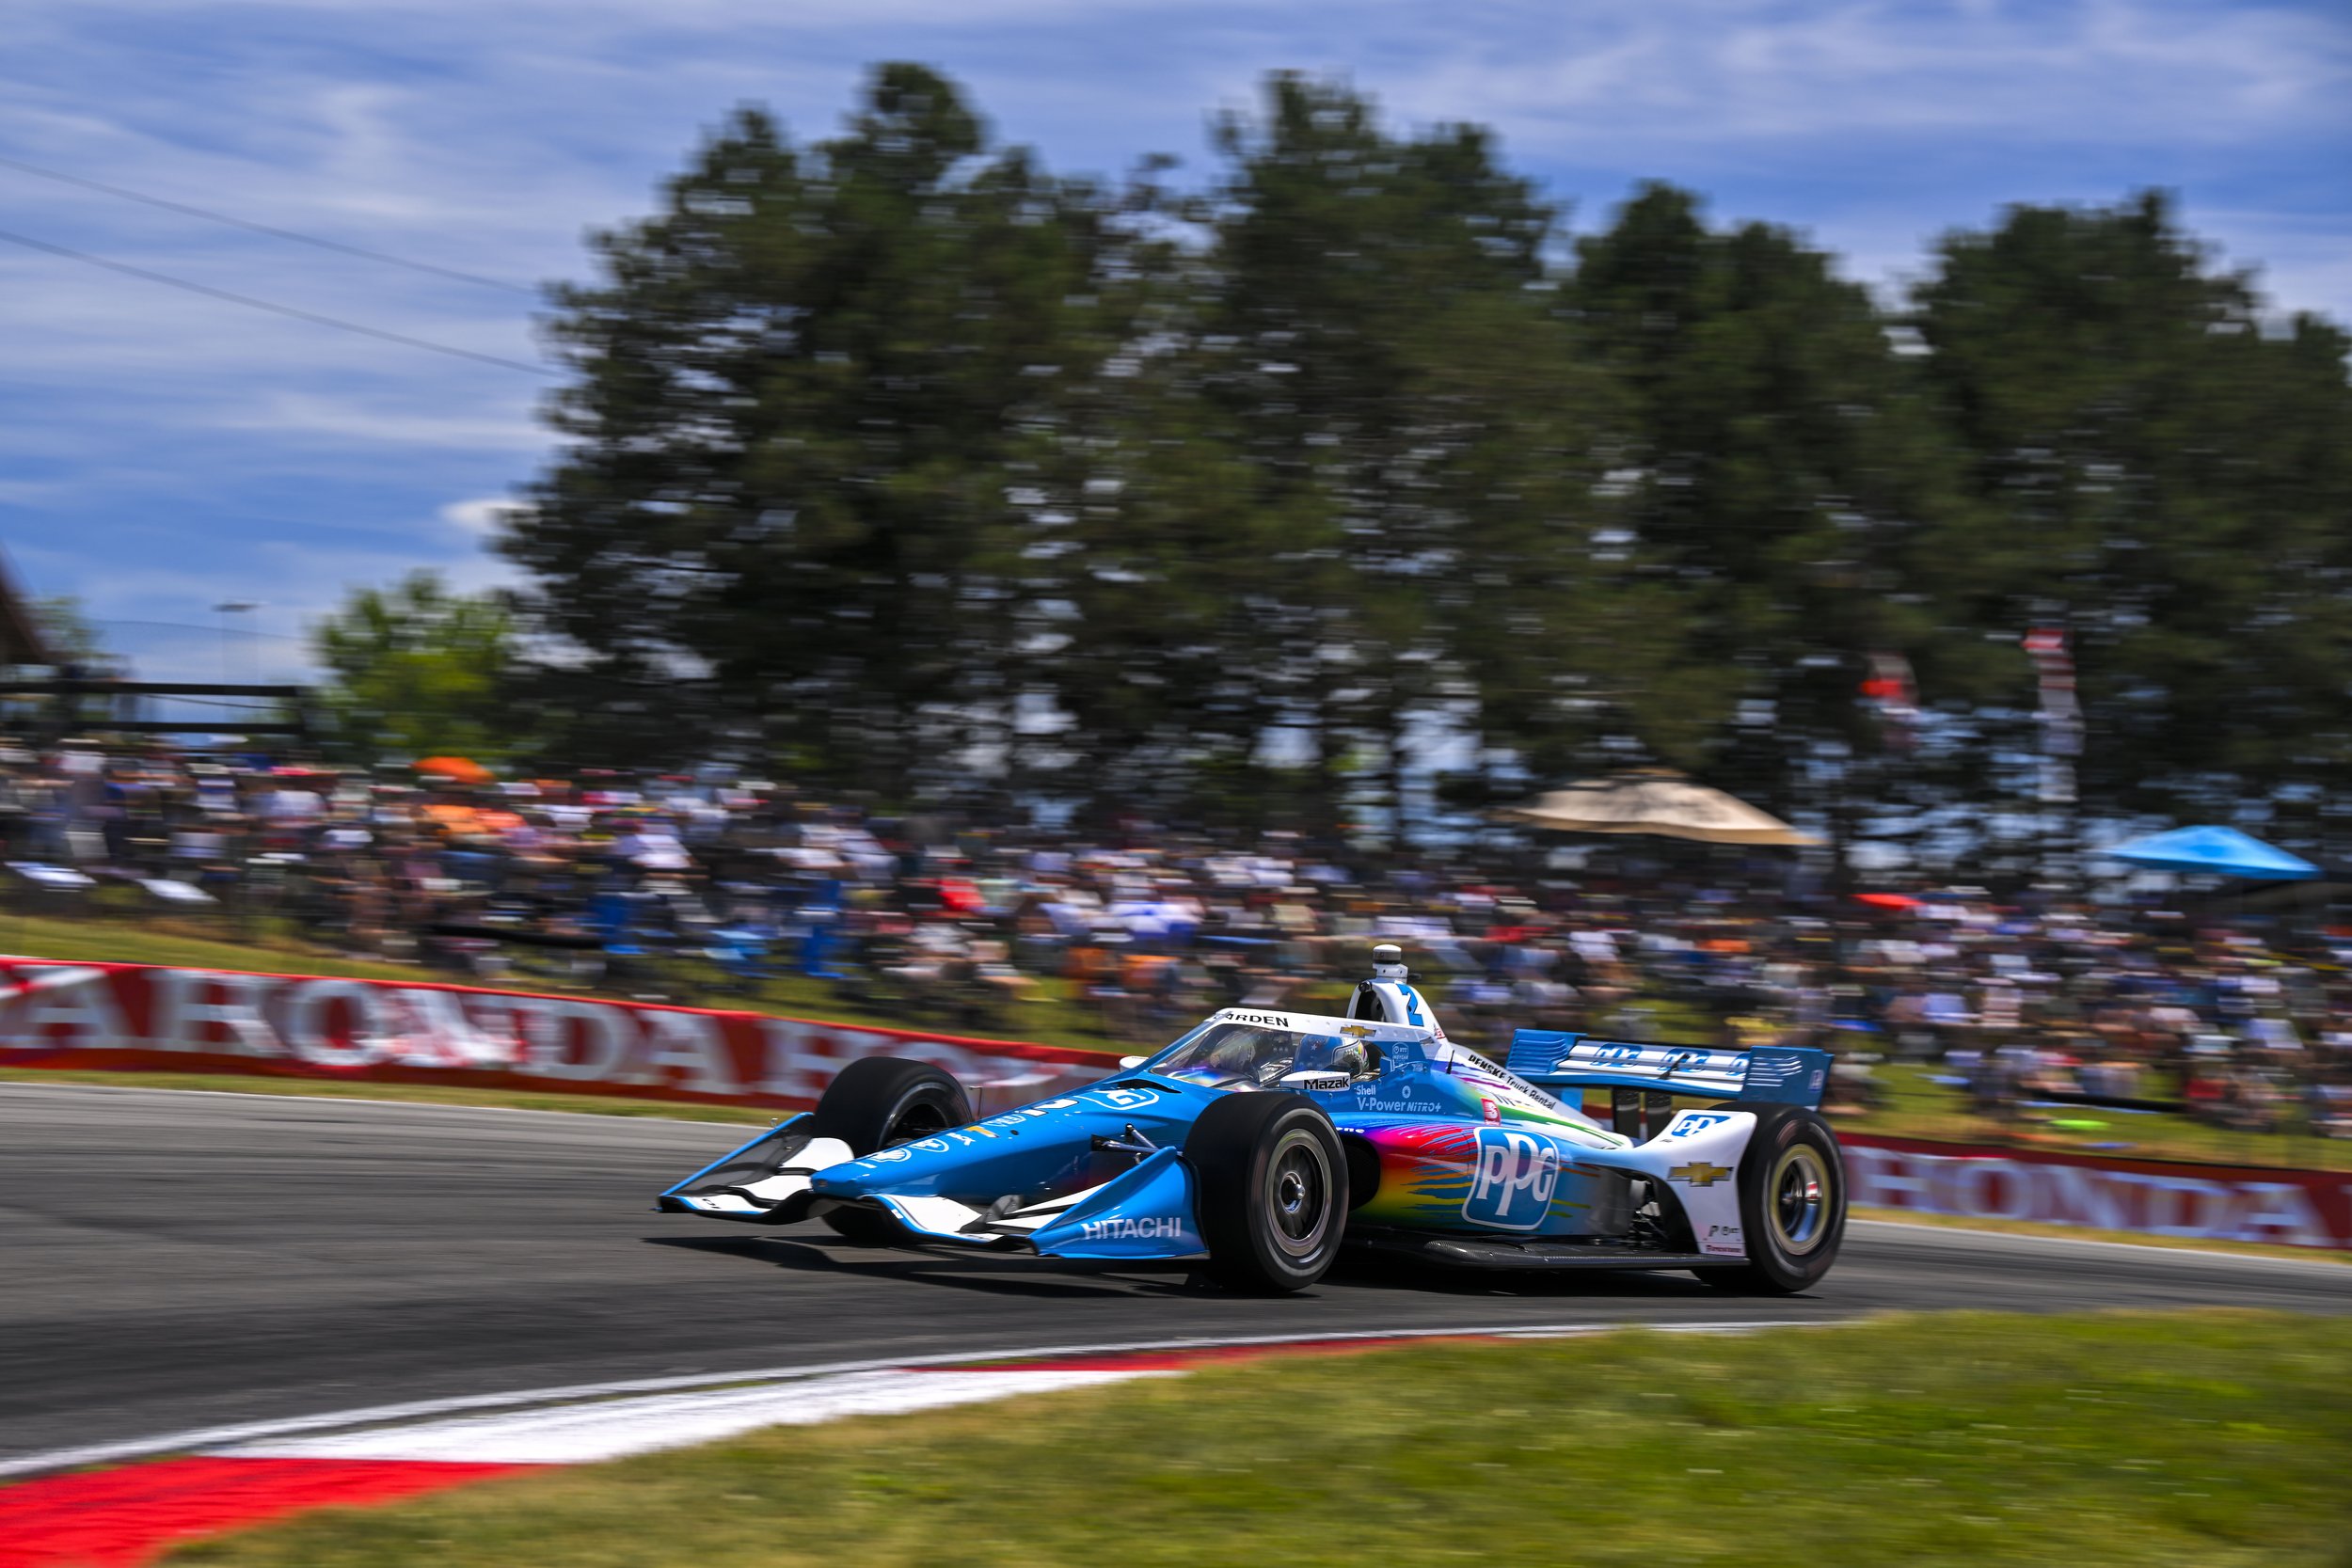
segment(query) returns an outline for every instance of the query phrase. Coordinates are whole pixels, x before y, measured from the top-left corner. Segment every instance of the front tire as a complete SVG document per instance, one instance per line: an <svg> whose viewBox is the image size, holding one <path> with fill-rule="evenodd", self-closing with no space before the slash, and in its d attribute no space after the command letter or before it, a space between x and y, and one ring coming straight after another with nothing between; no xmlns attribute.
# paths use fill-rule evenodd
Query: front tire
<svg viewBox="0 0 2352 1568"><path fill-rule="evenodd" d="M1196 1181L1200 1230L1210 1253L1209 1275L1232 1290L1279 1293L1304 1290L1322 1278L1338 1253L1349 1206L1349 1165L1333 1123L1314 1102L1295 1094L1246 1092L1226 1095L1211 1102L1187 1133L1183 1153Z"/></svg>
<svg viewBox="0 0 2352 1568"><path fill-rule="evenodd" d="M811 1136L839 1138L857 1158L967 1124L973 1119L965 1093L952 1076L931 1064L901 1058L869 1057L850 1062L829 1085L811 1117ZM903 1229L890 1214L874 1207L835 1207L820 1216L828 1227L850 1242L870 1245L887 1245L903 1239Z"/></svg>
<svg viewBox="0 0 2352 1568"><path fill-rule="evenodd" d="M1756 1103L1737 1106L1756 1115L1758 1123L1740 1161L1739 1180L1740 1209L1748 1262L1745 1266L1695 1271L1709 1285L1748 1293L1790 1295L1811 1288L1828 1272L1841 1245L1847 1210L1847 1188L1841 1153L1833 1132L1817 1113L1795 1104Z"/></svg>

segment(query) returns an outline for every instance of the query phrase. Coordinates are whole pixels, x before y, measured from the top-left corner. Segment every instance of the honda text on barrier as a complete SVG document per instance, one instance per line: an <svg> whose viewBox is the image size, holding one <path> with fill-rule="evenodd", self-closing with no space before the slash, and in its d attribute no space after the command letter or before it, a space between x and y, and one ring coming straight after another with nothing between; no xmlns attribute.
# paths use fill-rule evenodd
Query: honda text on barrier
<svg viewBox="0 0 2352 1568"><path fill-rule="evenodd" d="M876 1056L850 1063L812 1112L792 1118L660 1195L662 1210L772 1226L818 1218L854 1242L980 1247L1084 1259L1203 1259L1213 1276L1241 1289L1298 1290L1318 1280L1344 1242L1456 1266L1691 1269L1713 1284L1775 1293L1805 1290L1827 1272L1842 1240L1847 1191L1839 1145L1818 1113L1829 1057L1804 1048L1729 1052L1592 1040L1569 1033L1518 1030L1504 1069L1448 1040L1393 947L1380 947L1344 1018L1251 1007L1223 1009L1162 1051L1098 1083L975 1122L962 1086L930 1063ZM1554 1094L1614 1090L1615 1127L1603 1127ZM1720 1102L1674 1112L1673 1095Z"/></svg>

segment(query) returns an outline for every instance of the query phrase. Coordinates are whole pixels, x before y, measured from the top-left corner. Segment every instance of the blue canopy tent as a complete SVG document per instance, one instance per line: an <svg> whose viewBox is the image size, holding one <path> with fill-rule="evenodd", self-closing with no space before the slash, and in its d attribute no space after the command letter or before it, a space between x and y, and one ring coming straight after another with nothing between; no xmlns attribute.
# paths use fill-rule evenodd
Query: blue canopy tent
<svg viewBox="0 0 2352 1568"><path fill-rule="evenodd" d="M2206 825L2171 830L2108 847L2096 852L2142 867L2180 872L2212 874L2274 881L2307 879L2320 875L2319 866L2227 826Z"/></svg>

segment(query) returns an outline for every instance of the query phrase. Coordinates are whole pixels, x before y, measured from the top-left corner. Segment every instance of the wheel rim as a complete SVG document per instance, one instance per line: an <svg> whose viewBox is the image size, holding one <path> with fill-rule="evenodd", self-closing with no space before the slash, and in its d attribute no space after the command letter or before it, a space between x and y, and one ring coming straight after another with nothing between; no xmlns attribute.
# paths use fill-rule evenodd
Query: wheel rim
<svg viewBox="0 0 2352 1568"><path fill-rule="evenodd" d="M1829 1220L1830 1176L1820 1152L1807 1144L1799 1144L1783 1152L1774 1163L1767 1189L1768 1218L1776 1243L1785 1252L1795 1255L1808 1254L1823 1241Z"/></svg>
<svg viewBox="0 0 2352 1568"><path fill-rule="evenodd" d="M1295 1130L1280 1136L1267 1162L1265 1194L1272 1240L1288 1257L1307 1259L1320 1249L1329 1227L1329 1198L1332 1183L1329 1158L1321 1142L1305 1130Z"/></svg>

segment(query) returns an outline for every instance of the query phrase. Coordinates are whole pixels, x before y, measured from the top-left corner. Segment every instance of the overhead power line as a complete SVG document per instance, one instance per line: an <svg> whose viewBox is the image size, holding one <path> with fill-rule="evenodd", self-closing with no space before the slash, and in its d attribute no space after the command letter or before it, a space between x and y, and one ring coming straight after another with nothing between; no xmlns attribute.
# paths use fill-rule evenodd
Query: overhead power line
<svg viewBox="0 0 2352 1568"><path fill-rule="evenodd" d="M557 372L546 367L421 339L310 310L239 293L67 247L7 230L0 230L1 241L232 304L402 345L538 375L551 375Z"/></svg>
<svg viewBox="0 0 2352 1568"><path fill-rule="evenodd" d="M0 155L0 166L171 212L201 218L256 233L501 291L530 294L535 292L522 284L405 258L318 236L255 222L210 209L153 196L61 171L47 168Z"/></svg>

